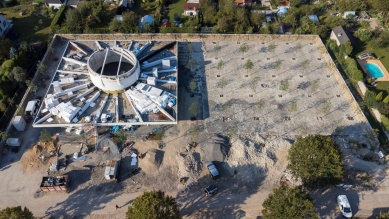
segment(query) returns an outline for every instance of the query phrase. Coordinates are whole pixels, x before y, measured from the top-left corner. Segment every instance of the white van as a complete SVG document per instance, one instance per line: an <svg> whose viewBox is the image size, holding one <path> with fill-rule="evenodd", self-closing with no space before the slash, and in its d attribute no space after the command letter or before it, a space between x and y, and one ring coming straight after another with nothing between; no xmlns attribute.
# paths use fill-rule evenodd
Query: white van
<svg viewBox="0 0 389 219"><path fill-rule="evenodd" d="M350 205L346 195L339 195L337 198L337 202L341 211L342 215L347 218L351 218L352 216L351 206Z"/></svg>

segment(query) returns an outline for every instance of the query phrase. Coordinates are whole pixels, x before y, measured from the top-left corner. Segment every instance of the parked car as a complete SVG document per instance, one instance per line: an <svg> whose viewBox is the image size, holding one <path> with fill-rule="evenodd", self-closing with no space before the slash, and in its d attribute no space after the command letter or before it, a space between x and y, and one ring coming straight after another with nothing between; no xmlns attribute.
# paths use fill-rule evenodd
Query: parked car
<svg viewBox="0 0 389 219"><path fill-rule="evenodd" d="M211 195L216 194L218 190L216 186L215 185L211 185L207 187L206 187L204 191L206 194L207 195Z"/></svg>
<svg viewBox="0 0 389 219"><path fill-rule="evenodd" d="M342 215L347 218L351 218L352 217L352 213L350 205L346 195L339 195L337 198L337 202L341 211Z"/></svg>
<svg viewBox="0 0 389 219"><path fill-rule="evenodd" d="M208 162L207 164L206 162L206 167L207 167L211 175L212 179L216 179L219 178L220 175L217 169L213 163L212 162Z"/></svg>

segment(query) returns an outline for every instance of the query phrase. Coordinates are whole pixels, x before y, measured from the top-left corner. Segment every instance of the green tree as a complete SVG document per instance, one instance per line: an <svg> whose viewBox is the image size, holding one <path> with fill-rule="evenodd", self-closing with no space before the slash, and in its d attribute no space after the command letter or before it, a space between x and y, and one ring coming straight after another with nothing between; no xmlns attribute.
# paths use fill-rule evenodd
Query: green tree
<svg viewBox="0 0 389 219"><path fill-rule="evenodd" d="M349 41L341 45L340 46L340 50L343 54L344 52L344 55L350 55L353 49L353 48L350 41Z"/></svg>
<svg viewBox="0 0 389 219"><path fill-rule="evenodd" d="M36 67L38 72L40 73L44 73L47 69L47 66L39 60L38 59Z"/></svg>
<svg viewBox="0 0 389 219"><path fill-rule="evenodd" d="M301 4L301 0L290 0L289 2L291 7L297 7Z"/></svg>
<svg viewBox="0 0 389 219"><path fill-rule="evenodd" d="M385 11L389 11L389 1L383 0L370 0L368 1L373 8L377 10Z"/></svg>
<svg viewBox="0 0 389 219"><path fill-rule="evenodd" d="M369 107L374 108L377 106L376 93L373 91L367 90L364 95L364 100L365 104Z"/></svg>
<svg viewBox="0 0 389 219"><path fill-rule="evenodd" d="M216 54L216 59L218 56L219 51L220 53L221 48L222 47L218 44L217 43L214 47L214 50Z"/></svg>
<svg viewBox="0 0 389 219"><path fill-rule="evenodd" d="M223 60L220 60L217 65L217 67L216 65L217 70L221 71L224 67L224 63Z"/></svg>
<svg viewBox="0 0 389 219"><path fill-rule="evenodd" d="M0 131L0 140L5 140L11 136L6 132Z"/></svg>
<svg viewBox="0 0 389 219"><path fill-rule="evenodd" d="M293 101L289 104L288 111L291 112L297 111L297 101Z"/></svg>
<svg viewBox="0 0 389 219"><path fill-rule="evenodd" d="M77 33L81 33L86 24L86 22L83 18L80 12L76 9L68 9L66 12L66 14L64 24L68 29L69 31Z"/></svg>
<svg viewBox="0 0 389 219"><path fill-rule="evenodd" d="M358 38L363 42L369 41L372 37L373 36L373 32L371 30L367 29L358 29L354 34L354 36Z"/></svg>
<svg viewBox="0 0 389 219"><path fill-rule="evenodd" d="M167 219L165 218L174 219L180 219L179 210L175 198L167 195L161 191L153 191L149 192L144 192L144 194L136 198L133 202L128 208L128 210L126 213L126 218L129 219Z"/></svg>
<svg viewBox="0 0 389 219"><path fill-rule="evenodd" d="M249 59L245 62L244 67L246 71L246 75L248 75L248 71L251 71L254 66L253 61L252 63L251 59Z"/></svg>
<svg viewBox="0 0 389 219"><path fill-rule="evenodd" d="M272 42L267 48L268 51L272 53L276 51L275 50L277 46Z"/></svg>
<svg viewBox="0 0 389 219"><path fill-rule="evenodd" d="M281 81L279 85L279 89L284 92L289 89L289 81L288 80L285 80Z"/></svg>
<svg viewBox="0 0 389 219"><path fill-rule="evenodd" d="M342 17L336 16L329 16L324 20L324 24L330 29L332 29L338 26L346 26L347 24L347 23Z"/></svg>
<svg viewBox="0 0 389 219"><path fill-rule="evenodd" d="M33 219L35 218L31 211L25 207L24 208L23 210L21 206L16 206L18 207L8 207L0 211L0 218L7 219Z"/></svg>
<svg viewBox="0 0 389 219"><path fill-rule="evenodd" d="M191 113L193 117L196 117L198 113L198 108L197 104L193 102L189 108L189 112Z"/></svg>
<svg viewBox="0 0 389 219"><path fill-rule="evenodd" d="M320 219L316 212L315 214L314 207L312 201L307 193L303 191L301 187L290 188L284 185L273 189L273 191L265 200L262 205L263 207L262 213L264 219L277 219L286 218L290 219L295 218L305 218Z"/></svg>
<svg viewBox="0 0 389 219"><path fill-rule="evenodd" d="M120 144L120 143L124 143L127 139L127 137L123 129L121 129L119 130L114 133L115 141Z"/></svg>
<svg viewBox="0 0 389 219"><path fill-rule="evenodd" d="M217 86L222 88L222 94L224 94L224 89L225 87L228 83L225 77L222 77L219 82L218 84L219 85Z"/></svg>
<svg viewBox="0 0 389 219"><path fill-rule="evenodd" d="M383 101L383 103L388 104L389 102L389 95L385 97Z"/></svg>
<svg viewBox="0 0 389 219"><path fill-rule="evenodd" d="M294 177L301 179L304 185L313 187L317 185L325 186L328 185L334 185L342 181L344 169L341 152L334 140L327 136L315 135L311 135L304 138L298 137L288 153L289 163L288 168L292 173Z"/></svg>
<svg viewBox="0 0 389 219"><path fill-rule="evenodd" d="M266 15L262 13L250 13L250 19L251 23L255 25L259 28L262 24L262 22L264 22L266 18Z"/></svg>
<svg viewBox="0 0 389 219"><path fill-rule="evenodd" d="M26 70L22 68L17 66L18 67L14 67L8 76L11 80L15 80L17 82L25 82L26 78Z"/></svg>
<svg viewBox="0 0 389 219"><path fill-rule="evenodd" d="M240 46L239 51L244 54L243 55L244 57L244 55L249 49L249 45L248 47L247 43L244 43Z"/></svg>
<svg viewBox="0 0 389 219"><path fill-rule="evenodd" d="M380 211L379 217L378 215L376 218L377 219L389 219L389 212L385 213L384 213Z"/></svg>
<svg viewBox="0 0 389 219"><path fill-rule="evenodd" d="M309 67L310 61L311 60L303 60L305 61L301 62L300 67L302 70L305 75L306 68L307 69Z"/></svg>
<svg viewBox="0 0 389 219"><path fill-rule="evenodd" d="M122 23L122 28L124 33L135 33L139 32L138 21L139 23L139 16L135 13L132 11L121 14L122 15L123 20Z"/></svg>
<svg viewBox="0 0 389 219"><path fill-rule="evenodd" d="M40 133L39 141L40 140L42 142L49 143L47 142L52 142L53 140L52 135L53 137L53 134L47 130L45 129L43 129Z"/></svg>
<svg viewBox="0 0 389 219"><path fill-rule="evenodd" d="M194 92L196 90L197 86L197 85L196 81L192 80L191 80L189 84L189 87L192 92Z"/></svg>
<svg viewBox="0 0 389 219"><path fill-rule="evenodd" d="M1 62L9 58L10 53L9 52L11 48L12 47L14 46L13 42L11 40L1 37L0 38L0 62Z"/></svg>
<svg viewBox="0 0 389 219"><path fill-rule="evenodd" d="M196 62L194 58L192 57L190 57L187 63L186 67L190 69L190 70L195 67L197 63Z"/></svg>
<svg viewBox="0 0 389 219"><path fill-rule="evenodd" d="M118 19L114 18L113 18L109 24L109 27L110 31L115 32L117 32L121 30L122 29L121 24L121 23Z"/></svg>

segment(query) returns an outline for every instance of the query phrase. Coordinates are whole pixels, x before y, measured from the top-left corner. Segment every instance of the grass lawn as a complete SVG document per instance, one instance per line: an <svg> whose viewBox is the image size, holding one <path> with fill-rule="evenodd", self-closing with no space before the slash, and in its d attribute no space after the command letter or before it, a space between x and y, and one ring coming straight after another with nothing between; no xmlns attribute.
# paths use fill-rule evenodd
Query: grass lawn
<svg viewBox="0 0 389 219"><path fill-rule="evenodd" d="M28 12L35 11L38 13L41 11L44 6L41 6L36 9L31 5L20 5L7 8L1 8L0 11L1 12L7 15L7 19L13 19L13 26L11 30L17 32L19 36L14 40L18 40L19 42L24 41L34 42L37 41L46 41L49 39L50 27L51 19L41 16L37 16L32 13L32 15L28 16ZM26 15L22 16L19 15L20 11L23 11ZM40 19L42 21L40 25L39 23Z"/></svg>
<svg viewBox="0 0 389 219"><path fill-rule="evenodd" d="M379 58L382 63L387 70L389 71L389 47L374 49L370 46L370 43L365 43L358 41L356 46L354 46L353 54L354 53L356 59L359 54L368 52L373 54L375 57ZM379 93L381 89L382 90L386 91L386 94L389 94L389 82L377 82L376 93Z"/></svg>
<svg viewBox="0 0 389 219"><path fill-rule="evenodd" d="M187 0L178 0L178 1L170 5L169 10L168 17L170 22L173 23L174 16L175 14L180 15L182 15L184 11L184 5L186 1Z"/></svg>

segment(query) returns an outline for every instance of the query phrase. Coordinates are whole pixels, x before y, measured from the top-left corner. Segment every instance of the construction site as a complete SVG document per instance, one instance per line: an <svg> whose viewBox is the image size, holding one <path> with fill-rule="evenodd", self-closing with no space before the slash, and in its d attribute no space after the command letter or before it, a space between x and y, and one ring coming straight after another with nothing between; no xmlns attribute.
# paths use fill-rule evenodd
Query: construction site
<svg viewBox="0 0 389 219"><path fill-rule="evenodd" d="M161 190L176 198L183 218L237 218L242 210L247 218L260 217L259 205L280 181L287 181L294 185L298 185L287 170L289 149L297 137L312 134L331 135L341 147L347 168L367 172L377 181L383 176L384 168L379 164L362 160L358 156L373 152L377 139L371 136L372 129L318 36L226 35L185 35L153 34L144 35L56 35L50 45L55 50L46 56L44 62L48 67L43 77L50 77L31 99L41 96L43 101L33 120L27 122L24 132L13 132L12 137L23 139L18 153L9 152L1 157L0 193L6 195L0 201L0 207L18 204L27 206L40 218L125 218L126 209L133 199L145 191ZM203 189L212 183L219 188L219 194L209 199L204 198ZM213 162L220 173L220 178L213 181L206 166L206 162ZM38 139L43 127L52 134L52 141L43 142ZM366 147L357 149L348 147L351 140L363 143ZM119 140L121 135L125 136L123 141Z"/></svg>

